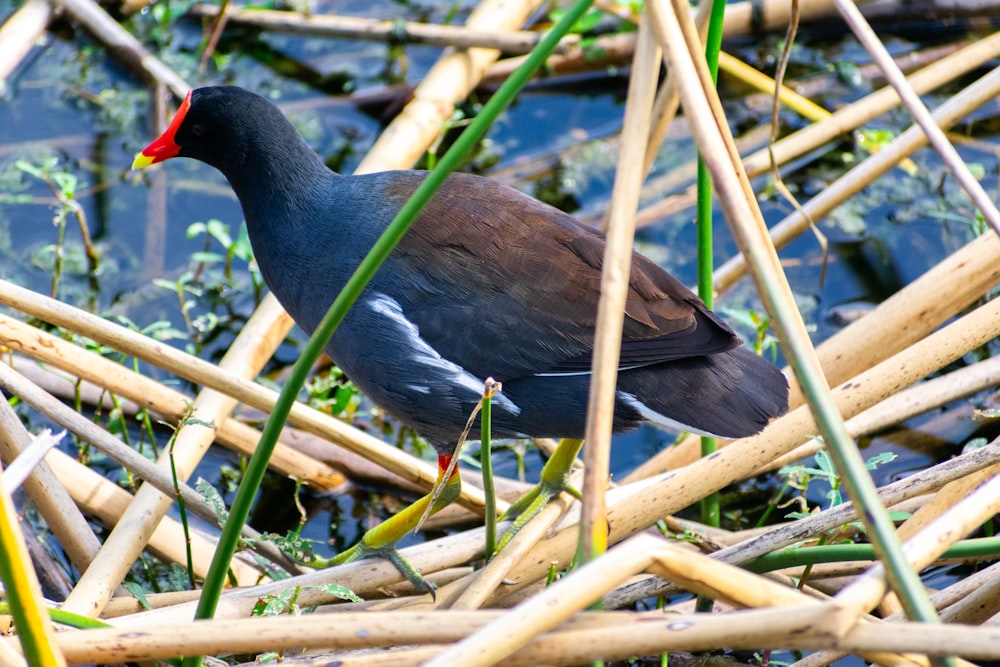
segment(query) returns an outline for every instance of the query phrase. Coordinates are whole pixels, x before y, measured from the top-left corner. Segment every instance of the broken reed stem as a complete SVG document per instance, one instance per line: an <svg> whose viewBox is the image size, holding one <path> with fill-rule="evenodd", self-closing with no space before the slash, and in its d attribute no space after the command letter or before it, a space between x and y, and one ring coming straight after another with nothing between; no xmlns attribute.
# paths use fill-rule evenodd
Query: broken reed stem
<svg viewBox="0 0 1000 667"><path fill-rule="evenodd" d="M110 530L116 526L134 498L129 492L61 451L54 451L49 453L45 461L51 468L56 478L86 515L93 518ZM186 548L189 540L195 575L199 578L204 578L216 546L215 537L206 535L194 527L187 536L179 521L168 516L161 520L150 536L147 548L150 553L166 562L186 564ZM231 568L237 582L241 585L250 585L260 581L262 574L260 567L254 563L246 561L241 558L232 561ZM95 555L100 546L99 542L95 548Z"/></svg>
<svg viewBox="0 0 1000 667"><path fill-rule="evenodd" d="M120 60L125 67L149 80L162 82L178 100L185 96L190 87L179 75L157 58L96 3L91 0L52 0L54 6L63 10L81 24L107 47L108 51Z"/></svg>
<svg viewBox="0 0 1000 667"><path fill-rule="evenodd" d="M100 550L100 542L72 498L47 461L42 461L23 484L24 489L71 562L80 571L87 569ZM30 445L32 438L9 403L7 397L0 396L0 428L4 433L4 437L0 438L0 451L4 464L8 465Z"/></svg>

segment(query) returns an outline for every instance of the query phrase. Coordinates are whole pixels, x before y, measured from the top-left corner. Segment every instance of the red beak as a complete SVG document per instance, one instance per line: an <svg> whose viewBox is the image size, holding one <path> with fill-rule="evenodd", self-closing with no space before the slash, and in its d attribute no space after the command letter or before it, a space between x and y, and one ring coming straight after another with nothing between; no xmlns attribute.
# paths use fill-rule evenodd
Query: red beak
<svg viewBox="0 0 1000 667"><path fill-rule="evenodd" d="M175 140L176 133L183 122L190 107L192 92L189 91L167 129L154 141L136 155L132 165L132 169L141 169L179 155L180 147Z"/></svg>

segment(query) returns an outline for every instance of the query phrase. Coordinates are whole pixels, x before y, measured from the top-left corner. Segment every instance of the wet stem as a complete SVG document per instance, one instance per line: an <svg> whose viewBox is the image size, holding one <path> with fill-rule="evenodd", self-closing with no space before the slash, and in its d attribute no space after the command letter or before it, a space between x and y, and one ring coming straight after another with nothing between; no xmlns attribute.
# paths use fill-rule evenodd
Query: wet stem
<svg viewBox="0 0 1000 667"><path fill-rule="evenodd" d="M97 271L99 267L99 259L91 239L85 213L83 209L73 196L77 180L72 175L61 172L42 171L38 175L54 194L61 207L54 218L58 228L58 235L55 247L55 261L51 291L51 296L56 299L59 282L63 267L63 245L67 217L71 215L77 220L87 260L91 286L94 293L98 291Z"/></svg>

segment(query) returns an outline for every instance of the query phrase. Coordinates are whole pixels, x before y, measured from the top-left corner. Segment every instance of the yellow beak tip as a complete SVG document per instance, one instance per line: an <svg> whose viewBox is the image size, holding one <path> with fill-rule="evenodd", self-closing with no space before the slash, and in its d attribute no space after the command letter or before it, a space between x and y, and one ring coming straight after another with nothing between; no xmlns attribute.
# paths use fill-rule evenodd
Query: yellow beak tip
<svg viewBox="0 0 1000 667"><path fill-rule="evenodd" d="M154 158L148 156L141 152L136 154L136 155L130 168L134 170L146 168L154 163Z"/></svg>

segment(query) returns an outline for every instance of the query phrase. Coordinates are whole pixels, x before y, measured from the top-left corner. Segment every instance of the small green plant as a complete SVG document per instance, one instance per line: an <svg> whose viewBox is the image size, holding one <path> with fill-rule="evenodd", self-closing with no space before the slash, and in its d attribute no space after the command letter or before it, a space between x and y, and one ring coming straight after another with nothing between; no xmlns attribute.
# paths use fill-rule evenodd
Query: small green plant
<svg viewBox="0 0 1000 667"><path fill-rule="evenodd" d="M760 313L754 310L730 309L720 309L725 316L743 327L752 331L754 336L751 342L752 347L756 354L769 358L772 362L776 361L779 347L778 340L770 331L770 319L766 313Z"/></svg>
<svg viewBox="0 0 1000 667"><path fill-rule="evenodd" d="M338 418L351 419L356 414L361 401L361 394L358 389L338 367L331 367L328 372L315 376L311 381L307 382L305 387L308 395L308 404L317 409Z"/></svg>
<svg viewBox="0 0 1000 667"><path fill-rule="evenodd" d="M40 180L50 189L55 198L53 223L57 230L57 241L46 249L52 256L52 281L50 293L54 299L57 295L66 257L64 241L67 222L71 218L76 221L80 230L87 271L91 284L91 291L93 295L99 291L98 272L100 264L98 254L92 242L84 210L78 200L78 192L83 186L74 172L60 166L59 157L50 156L37 161L17 160L14 164L15 168L21 172ZM32 203L36 201L33 197L21 195L3 196L0 200L9 203Z"/></svg>

